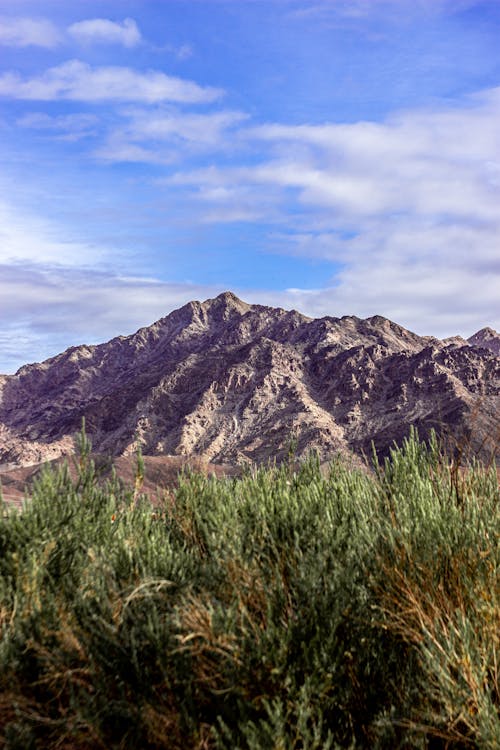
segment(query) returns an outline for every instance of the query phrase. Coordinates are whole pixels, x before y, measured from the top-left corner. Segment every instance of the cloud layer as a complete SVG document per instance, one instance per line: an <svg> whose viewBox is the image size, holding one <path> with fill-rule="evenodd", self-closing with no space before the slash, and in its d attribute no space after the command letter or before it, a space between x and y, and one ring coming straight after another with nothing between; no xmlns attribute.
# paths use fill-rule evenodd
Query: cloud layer
<svg viewBox="0 0 500 750"><path fill-rule="evenodd" d="M260 142L261 151L269 155L256 164L178 172L165 182L185 191L214 222L252 208L250 215L282 225L283 230L273 234L273 251L322 258L341 264L332 288L315 294L314 309L323 311L329 305L330 310L367 315L379 312L414 328L445 334L499 321L498 281L500 273L500 135L496 124L500 117L500 89L491 89L448 109L406 111L381 123L327 124L319 126L266 125L246 130L247 139ZM300 297L311 310L311 293Z"/></svg>

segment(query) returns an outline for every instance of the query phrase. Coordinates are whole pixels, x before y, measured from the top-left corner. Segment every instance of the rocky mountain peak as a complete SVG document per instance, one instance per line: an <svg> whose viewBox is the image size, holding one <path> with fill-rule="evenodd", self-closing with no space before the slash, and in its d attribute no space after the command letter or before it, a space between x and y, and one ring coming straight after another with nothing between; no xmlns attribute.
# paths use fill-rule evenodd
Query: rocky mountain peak
<svg viewBox="0 0 500 750"><path fill-rule="evenodd" d="M209 315L214 319L222 321L226 321L236 315L241 316L251 310L252 306L244 302L233 293L228 290L215 298L206 300L201 306L205 311Z"/></svg>
<svg viewBox="0 0 500 750"><path fill-rule="evenodd" d="M467 339L468 343L473 346L479 346L487 349L500 356L500 334L492 328L488 327L484 327Z"/></svg>

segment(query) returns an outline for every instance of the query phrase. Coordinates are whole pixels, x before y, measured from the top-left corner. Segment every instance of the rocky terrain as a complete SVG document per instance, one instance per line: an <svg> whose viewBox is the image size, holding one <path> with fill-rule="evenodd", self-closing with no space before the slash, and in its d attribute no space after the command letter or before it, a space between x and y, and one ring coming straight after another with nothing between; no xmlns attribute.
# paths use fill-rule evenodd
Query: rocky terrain
<svg viewBox="0 0 500 750"><path fill-rule="evenodd" d="M453 440L468 442L473 450L485 456L490 455L498 438L500 395L500 335L487 327L467 340L456 337L445 340L419 336L378 315L364 320L353 316L312 319L297 312L245 303L229 292L204 302L192 302L131 336L120 336L102 345L74 347L42 363L23 366L14 376L0 376L0 463L5 471L74 453L74 437L84 421L96 452L116 457L134 454L139 441L146 456L196 456L205 462L233 464L285 458L292 443L298 456L316 448L324 460L337 453L356 458L370 452L372 440L382 455L414 425L425 438L433 427Z"/></svg>

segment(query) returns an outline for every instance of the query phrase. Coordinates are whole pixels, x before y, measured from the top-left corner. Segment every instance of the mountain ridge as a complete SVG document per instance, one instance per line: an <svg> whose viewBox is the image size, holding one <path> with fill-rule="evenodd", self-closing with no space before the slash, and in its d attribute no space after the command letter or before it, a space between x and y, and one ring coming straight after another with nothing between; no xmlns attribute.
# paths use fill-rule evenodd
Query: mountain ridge
<svg viewBox="0 0 500 750"><path fill-rule="evenodd" d="M72 453L83 417L96 451L118 456L131 454L139 440L146 455L197 455L216 464L284 458L292 438L296 440L299 455L316 448L324 459L336 453L357 457L369 451L372 440L382 455L414 425L425 438L433 427L459 437L477 431L477 445L496 428L500 398L500 334L486 327L466 340L459 337L444 340L416 334L379 315L362 320L354 316L311 318L293 310L248 304L229 291L203 302L193 301L128 336L118 336L103 344L74 346L46 361L22 366L13 376L0 376L0 463L26 465Z"/></svg>

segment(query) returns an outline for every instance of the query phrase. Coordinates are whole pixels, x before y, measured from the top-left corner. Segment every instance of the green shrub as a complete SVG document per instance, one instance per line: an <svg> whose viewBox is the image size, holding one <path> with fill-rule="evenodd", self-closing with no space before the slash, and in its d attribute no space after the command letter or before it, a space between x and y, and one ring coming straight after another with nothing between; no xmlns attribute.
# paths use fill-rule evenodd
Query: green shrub
<svg viewBox="0 0 500 750"><path fill-rule="evenodd" d="M441 456L436 440L426 447L413 433L373 475L335 463L324 477L314 456L295 472L292 465L257 470L239 479L218 480L185 474L174 496L153 509L136 487L125 491L115 479L100 484L84 439L76 481L66 468L44 471L22 513L6 513L0 523L0 745L11 750L32 748L57 749L123 748L141 750L204 748L299 750L327 748L496 748L500 747L499 688L500 640L500 498L495 470L475 465L459 476Z"/></svg>

